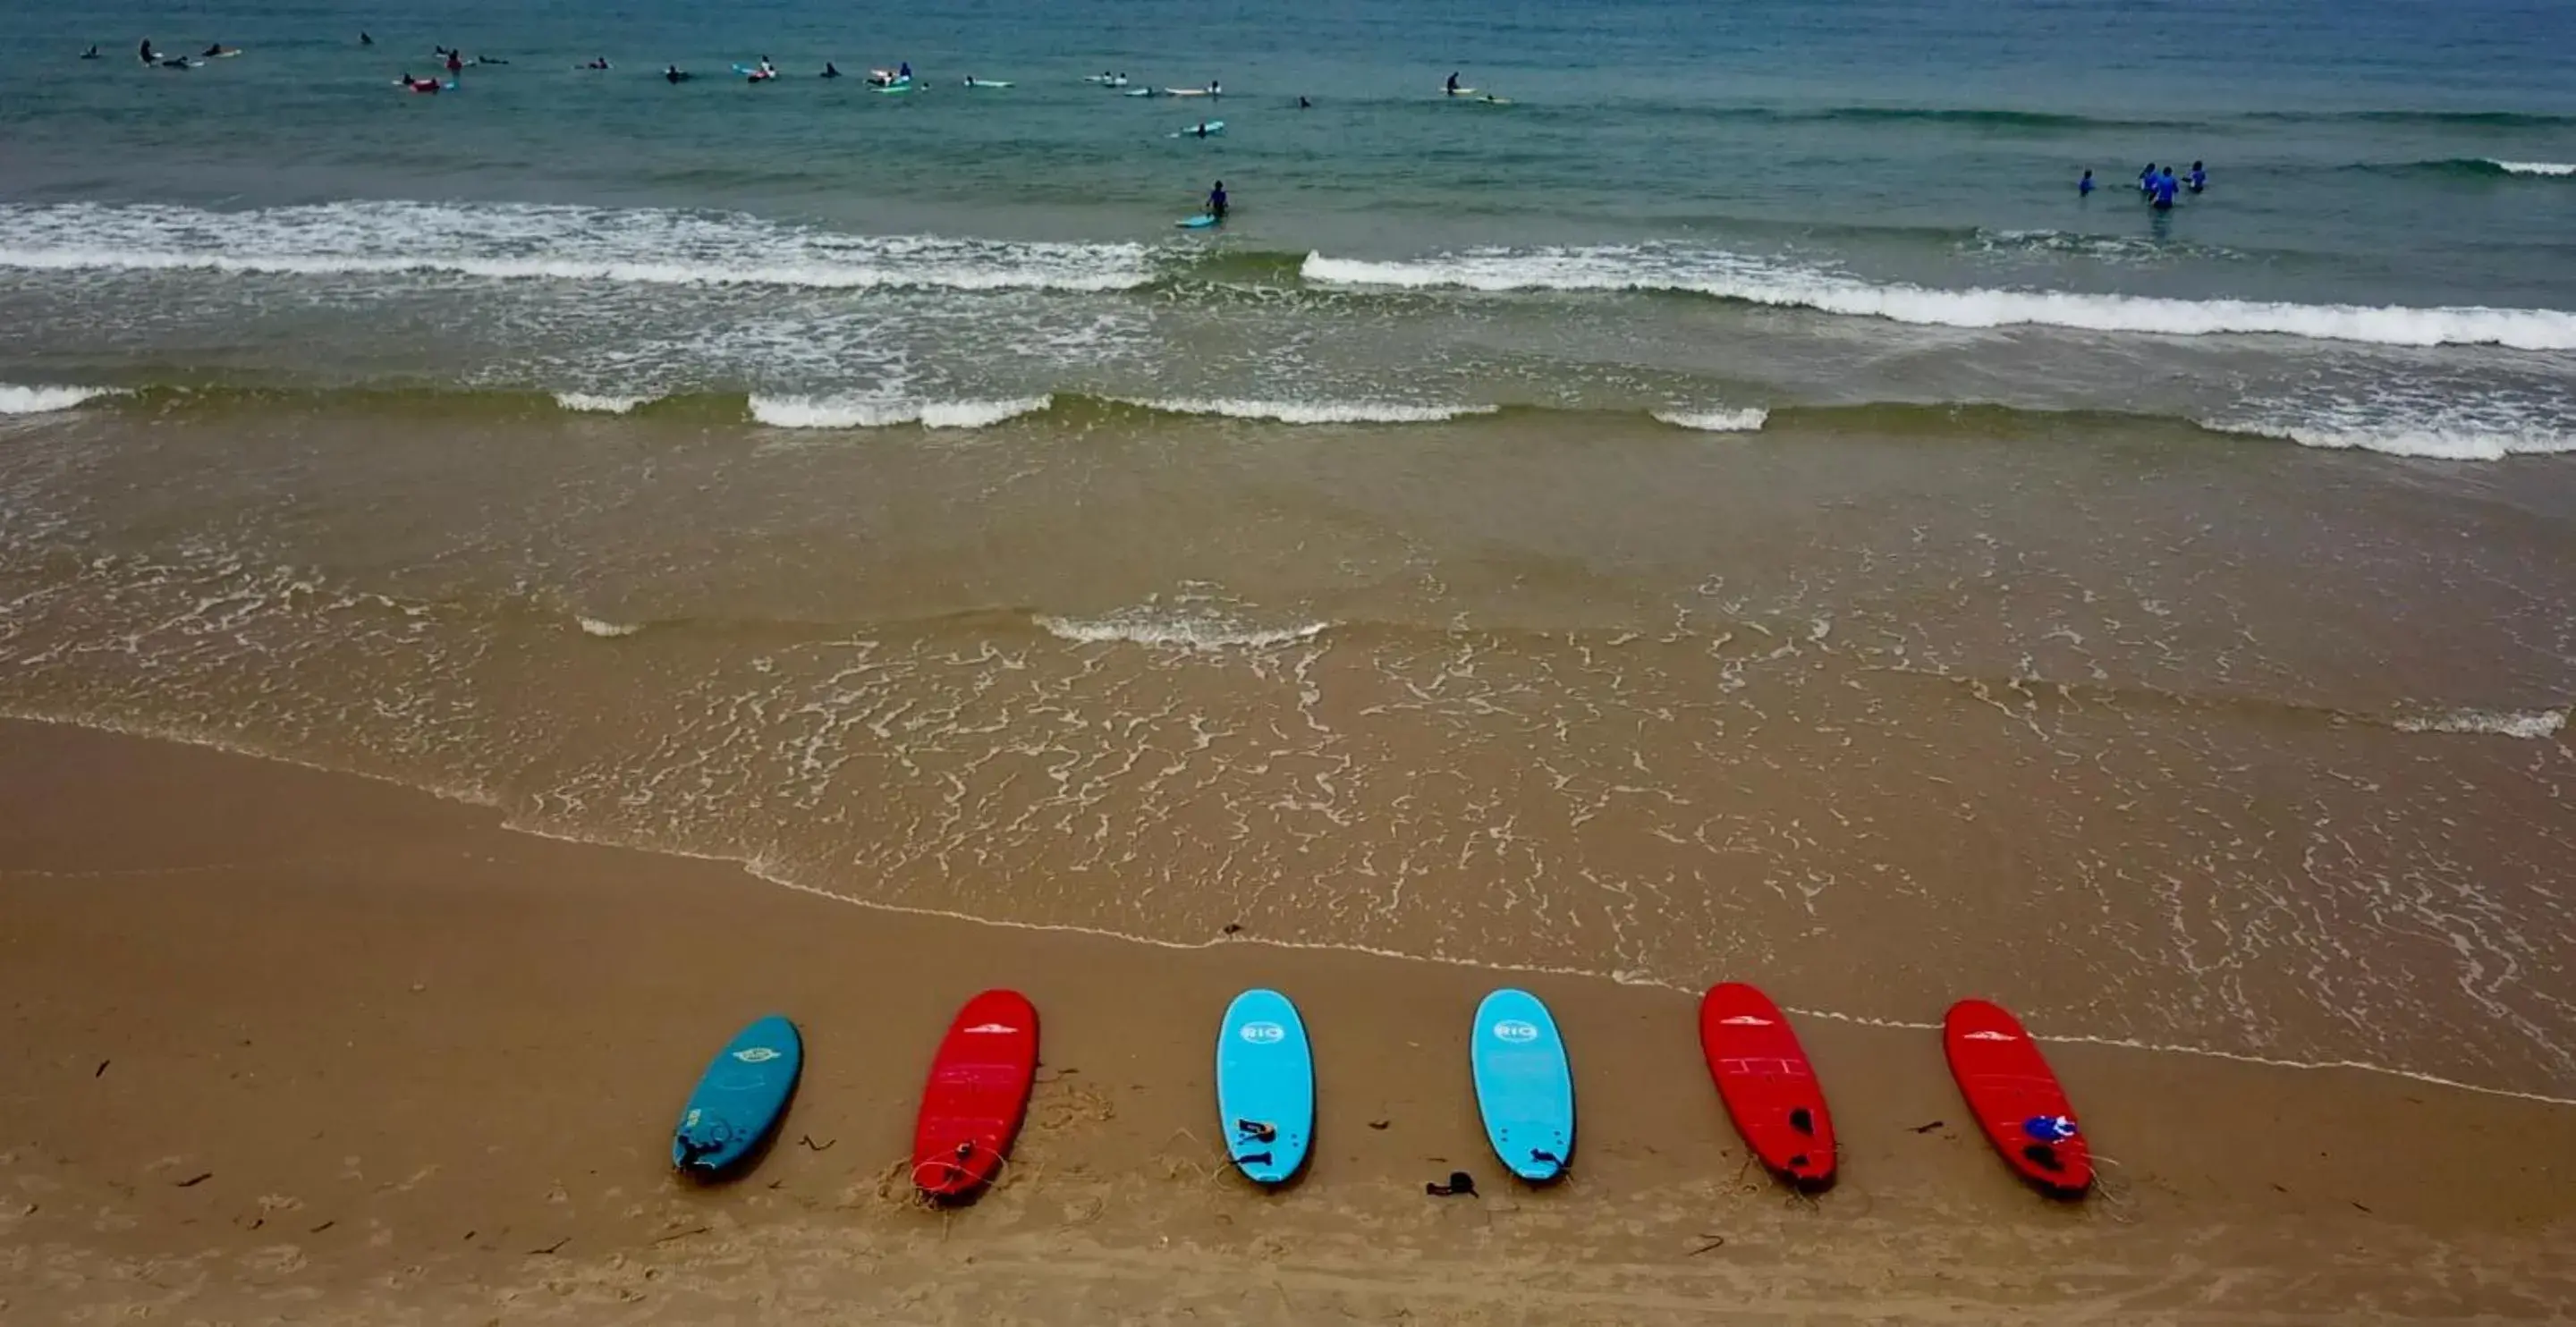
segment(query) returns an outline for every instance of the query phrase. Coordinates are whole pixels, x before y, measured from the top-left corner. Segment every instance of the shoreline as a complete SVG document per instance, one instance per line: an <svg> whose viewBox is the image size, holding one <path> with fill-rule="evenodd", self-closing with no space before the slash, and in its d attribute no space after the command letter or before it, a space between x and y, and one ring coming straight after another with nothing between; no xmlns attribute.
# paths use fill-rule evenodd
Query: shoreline
<svg viewBox="0 0 2576 1327"><path fill-rule="evenodd" d="M140 732L71 720L0 714L0 728L34 725L192 749L334 777L354 778L492 815L500 831L582 848L639 853L729 869L760 885L816 898L832 904L909 918L1082 938L1191 954L1254 947L1293 953L1323 953L1519 977L1587 982L1681 996L1695 1003L1703 992L1667 981L1571 968L1547 967L1412 953L1363 946L1287 940L1247 933L1181 941L1070 924L1021 921L849 896L770 873L756 860L675 848L616 843L514 823L505 809L484 797L406 783L398 776L346 769L227 744L219 740ZM2348 1073L2545 1106L2576 1107L2576 1098L2456 1080L2428 1072L2355 1060L2305 1061L2206 1047L2147 1042L2114 1036L2029 1029L2034 1040L2051 1047L2087 1047L2157 1056L2181 1056L2284 1071L2326 1074ZM1861 1029L1939 1034L1940 1019L1908 1020L1782 1002L1781 1009L1801 1020L1825 1021ZM0 877L24 873L0 865Z"/></svg>
<svg viewBox="0 0 2576 1327"><path fill-rule="evenodd" d="M1462 966L1264 944L1182 949L817 902L729 865L507 830L500 814L373 779L73 725L0 722L0 788L20 812L0 827L0 1005L11 1011L0 1200L0 1301L48 1320L152 1305L198 1316L441 1321L1008 1320L1389 1318L1399 1308L1444 1322L1766 1320L2046 1321L2082 1310L2177 1322L2330 1315L2545 1318L2576 1308L2576 1276L2552 1252L2576 1223L2576 1129L2565 1109L2350 1071L2295 1070L2052 1040L2049 1052L2110 1167L2106 1191L2071 1207L2025 1191L1962 1122L1934 1036L1804 1017L1799 1028L1829 1089L1845 1145L1843 1184L1810 1204L1749 1173L1699 1058L1688 999L1592 977L1516 977L1552 1004L1572 1046L1582 1121L1571 1180L1540 1192L1508 1185L1485 1152L1465 1077L1464 1022L1489 981ZM1018 985L1040 1005L1045 1072L1011 1175L982 1202L939 1218L877 1195L880 1165L902 1157L919 1076L953 1006L984 985ZM1210 1040L1225 998L1250 983L1288 990L1315 1031L1321 1115L1310 1171L1282 1194L1255 1194L1208 1148ZM808 1035L808 1075L774 1152L743 1182L683 1189L662 1157L671 1113L714 1044L772 1005L798 1016ZM1435 1201L1419 1185L1459 1167L1479 1176L1484 1199Z"/></svg>

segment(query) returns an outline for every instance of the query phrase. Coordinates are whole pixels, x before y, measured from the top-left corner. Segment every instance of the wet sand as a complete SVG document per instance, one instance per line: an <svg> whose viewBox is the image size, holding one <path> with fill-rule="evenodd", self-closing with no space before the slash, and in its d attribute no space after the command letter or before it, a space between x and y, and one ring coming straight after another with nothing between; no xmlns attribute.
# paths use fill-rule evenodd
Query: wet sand
<svg viewBox="0 0 2576 1327"><path fill-rule="evenodd" d="M1749 1172L1698 1061L1688 996L1666 990L1231 941L1191 950L897 913L774 886L726 864L556 841L504 829L493 812L354 777L65 726L0 723L0 1065L0 1313L12 1321L570 1322L1411 1322L2543 1320L2576 1312L2576 1109L2352 1070L2298 1070L2089 1044L2051 1047L2108 1168L2103 1192L2071 1207L2021 1189L1969 1131L1929 1033L1806 1020L1846 1145L1842 1186L1808 1202ZM910 1206L892 1184L926 1058L954 1005L993 983L1029 991L1045 1017L1043 1086L1006 1183L973 1207L940 1215ZM1224 1171L1211 1145L1210 1037L1225 998L1254 982L1294 994L1316 1033L1323 1115L1311 1170L1287 1192L1264 1196ZM1504 979L1550 999L1572 1045L1582 1120L1572 1178L1546 1191L1513 1186L1486 1155L1467 1090L1462 1030L1477 998ZM703 1059L743 1019L774 1008L801 1019L811 1063L779 1146L746 1181L708 1190L676 1183L664 1159L671 1117ZM1482 1199L1431 1199L1420 1186L1459 1167L1479 1176ZM1774 990L1789 1005L1836 1003L1807 976Z"/></svg>

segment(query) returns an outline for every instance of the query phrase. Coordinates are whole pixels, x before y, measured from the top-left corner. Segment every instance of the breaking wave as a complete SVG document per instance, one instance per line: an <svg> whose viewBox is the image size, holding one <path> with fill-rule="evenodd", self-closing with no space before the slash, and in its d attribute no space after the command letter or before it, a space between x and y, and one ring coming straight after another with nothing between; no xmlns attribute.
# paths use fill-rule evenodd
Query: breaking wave
<svg viewBox="0 0 2576 1327"><path fill-rule="evenodd" d="M2171 336L2258 334L2400 346L2490 344L2533 350L2576 349L2576 313L2543 309L2334 305L1973 288L1947 289L1900 283L1875 283L1835 272L1723 251L1662 245L1482 250L1404 261L1341 259L1311 252L1300 269L1304 280L1327 285L1410 289L1451 288L1490 292L1569 291L1688 293L1757 304L1926 325L1979 328L2033 325Z"/></svg>

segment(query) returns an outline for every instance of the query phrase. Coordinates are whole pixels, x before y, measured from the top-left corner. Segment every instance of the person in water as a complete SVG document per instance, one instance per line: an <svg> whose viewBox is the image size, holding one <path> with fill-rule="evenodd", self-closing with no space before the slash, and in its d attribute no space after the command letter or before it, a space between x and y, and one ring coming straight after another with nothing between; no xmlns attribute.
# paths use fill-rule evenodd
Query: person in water
<svg viewBox="0 0 2576 1327"><path fill-rule="evenodd" d="M1311 103L1306 96L1302 95L1298 98L1298 108L1302 110L1311 108Z"/></svg>
<svg viewBox="0 0 2576 1327"><path fill-rule="evenodd" d="M2155 163L2149 162L2139 177L2139 185L2142 195L2152 196L2158 176L2158 168Z"/></svg>
<svg viewBox="0 0 2576 1327"><path fill-rule="evenodd" d="M588 69L604 71L613 68L605 56L596 57L584 67Z"/></svg>
<svg viewBox="0 0 2576 1327"><path fill-rule="evenodd" d="M1203 120L1196 125L1195 134L1196 136L1203 139L1208 136L1209 130L1207 122Z"/></svg>
<svg viewBox="0 0 2576 1327"><path fill-rule="evenodd" d="M2088 197L2096 189L2093 172L2087 168L2082 174L2078 187L2079 197Z"/></svg>
<svg viewBox="0 0 2576 1327"><path fill-rule="evenodd" d="M834 78L839 78L843 76L834 63L827 60L826 68L822 72L821 77L829 79Z"/></svg>
<svg viewBox="0 0 2576 1327"><path fill-rule="evenodd" d="M900 62L897 76L898 80L910 80L914 74L908 60Z"/></svg>
<svg viewBox="0 0 2576 1327"><path fill-rule="evenodd" d="M1445 86L1446 95L1455 96L1460 94L1460 80L1458 72L1454 71L1447 78Z"/></svg>
<svg viewBox="0 0 2576 1327"><path fill-rule="evenodd" d="M445 68L452 75L461 73L464 64L460 53L454 50L448 50L446 54Z"/></svg>
<svg viewBox="0 0 2576 1327"><path fill-rule="evenodd" d="M1212 79L1207 89L1210 96L1221 96L1221 82Z"/></svg>
<svg viewBox="0 0 2576 1327"><path fill-rule="evenodd" d="M99 49L96 45L92 45L80 58L84 60L92 60L101 58Z"/></svg>
<svg viewBox="0 0 2576 1327"><path fill-rule="evenodd" d="M2173 207L2177 188L2176 178L2169 169L2156 176L2152 198L2152 207L2158 211L2168 211Z"/></svg>
<svg viewBox="0 0 2576 1327"><path fill-rule="evenodd" d="M2193 164L2188 177L2188 191L2194 195L2202 193L2206 189L2207 178L2203 163L2196 160Z"/></svg>
<svg viewBox="0 0 2576 1327"><path fill-rule="evenodd" d="M690 79L692 75L679 69L675 64L666 68L664 76L669 83L676 84Z"/></svg>
<svg viewBox="0 0 2576 1327"><path fill-rule="evenodd" d="M1208 196L1206 205L1208 213L1219 220L1223 220L1227 216L1229 200L1223 181L1218 180L1214 184Z"/></svg>
<svg viewBox="0 0 2576 1327"><path fill-rule="evenodd" d="M374 43L370 34L362 30L359 41L361 46L372 46Z"/></svg>
<svg viewBox="0 0 2576 1327"><path fill-rule="evenodd" d="M141 41L138 50L138 57L141 62L148 64L157 63L158 58L148 37Z"/></svg>

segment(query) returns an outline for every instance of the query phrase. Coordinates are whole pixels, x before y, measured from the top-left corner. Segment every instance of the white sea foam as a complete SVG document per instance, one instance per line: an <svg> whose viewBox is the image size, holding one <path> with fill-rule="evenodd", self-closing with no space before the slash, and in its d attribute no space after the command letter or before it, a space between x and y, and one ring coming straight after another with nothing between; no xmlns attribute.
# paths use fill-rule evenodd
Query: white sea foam
<svg viewBox="0 0 2576 1327"><path fill-rule="evenodd" d="M1022 415L1045 411L1052 406L1052 395L1025 398L990 400L935 401L922 403L919 422L927 429L972 429L988 427Z"/></svg>
<svg viewBox="0 0 2576 1327"><path fill-rule="evenodd" d="M1713 432L1748 432L1760 430L1767 421L1768 411L1758 408L1654 411L1653 418L1668 425L1691 430Z"/></svg>
<svg viewBox="0 0 2576 1327"><path fill-rule="evenodd" d="M1133 288L1152 279L1145 249L1140 245L1015 242L914 236L869 236L779 224L740 214L505 204L347 202L227 213L168 205L0 205L0 267L43 270L193 271L285 275L447 274L498 280L544 279L661 285L760 285L825 289L926 288L965 290L1035 289L1101 291Z"/></svg>
<svg viewBox="0 0 2576 1327"><path fill-rule="evenodd" d="M2405 388L2391 385L2364 394L2249 405L2242 414L2205 421L2207 428L2278 438L2314 448L2373 451L2389 455L2459 461L2493 461L2512 455L2576 452L2576 419L2568 402L2503 393L2447 396L2432 388Z"/></svg>
<svg viewBox="0 0 2576 1327"><path fill-rule="evenodd" d="M2493 165L2509 173L2540 176L2576 176L2576 164L2547 162L2523 162L2486 159Z"/></svg>
<svg viewBox="0 0 2576 1327"><path fill-rule="evenodd" d="M585 635L605 639L615 639L634 635L644 629L643 624L617 622L583 616L576 619L580 629Z"/></svg>
<svg viewBox="0 0 2576 1327"><path fill-rule="evenodd" d="M903 398L776 396L754 394L748 402L753 420L772 427L814 429L876 428L912 424L931 429L970 429L987 427L1018 416L1047 409L1053 398L1045 396L1018 399L921 401Z"/></svg>
<svg viewBox="0 0 2576 1327"><path fill-rule="evenodd" d="M1164 413L1219 416L1294 424L1425 423L1495 413L1499 407L1412 404L1378 401L1273 401L1208 398L1132 399L1124 403Z"/></svg>
<svg viewBox="0 0 2576 1327"><path fill-rule="evenodd" d="M1943 289L1900 283L1873 283L1842 274L1722 251L1670 245L1519 250L1483 249L1419 260L1387 262L1339 259L1311 252L1301 268L1304 279L1321 284L1407 288L1455 288L1494 292L1536 290L1677 292L1915 324L1978 328L2032 325L2177 336L2264 334L2391 345L2492 344L2534 350L2576 349L2576 313L2545 309L2328 305L1973 288Z"/></svg>
<svg viewBox="0 0 2576 1327"><path fill-rule="evenodd" d="M1061 639L1079 643L1123 643L1202 650L1229 648L1269 648L1311 639L1328 629L1329 623L1316 622L1286 627L1251 626L1222 616L1143 609L1118 612L1099 619L1078 619L1041 615L1035 618L1036 624Z"/></svg>
<svg viewBox="0 0 2576 1327"><path fill-rule="evenodd" d="M69 410L91 399L118 394L114 389L76 386L27 386L0 384L0 415L40 414Z"/></svg>
<svg viewBox="0 0 2576 1327"><path fill-rule="evenodd" d="M554 393L553 399L560 408L571 412L625 414L654 399L650 396L632 395L610 395L568 391Z"/></svg>
<svg viewBox="0 0 2576 1327"><path fill-rule="evenodd" d="M2528 711L2493 711L2473 709L2457 709L2434 714L2409 716L2398 719L2394 726L2405 732L2498 736L2529 740L2552 738L2564 728L2568 718L2568 709Z"/></svg>

